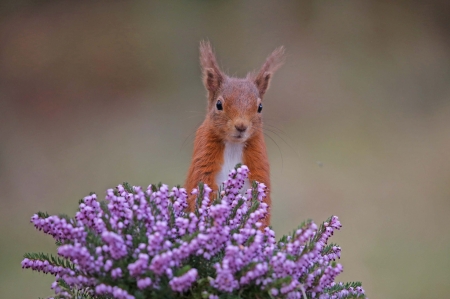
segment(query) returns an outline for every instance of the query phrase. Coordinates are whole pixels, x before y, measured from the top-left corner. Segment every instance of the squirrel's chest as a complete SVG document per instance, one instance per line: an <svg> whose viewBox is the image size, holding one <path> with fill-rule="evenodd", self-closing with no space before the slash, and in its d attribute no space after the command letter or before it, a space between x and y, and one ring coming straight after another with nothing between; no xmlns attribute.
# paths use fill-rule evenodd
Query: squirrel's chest
<svg viewBox="0 0 450 299"><path fill-rule="evenodd" d="M242 163L243 159L243 155L244 145L243 143L234 143L226 142L223 154L223 163L220 170L216 175L215 179L216 183L220 187L223 182L227 180L229 172L236 166L236 164ZM249 182L246 182L246 186L247 184Z"/></svg>

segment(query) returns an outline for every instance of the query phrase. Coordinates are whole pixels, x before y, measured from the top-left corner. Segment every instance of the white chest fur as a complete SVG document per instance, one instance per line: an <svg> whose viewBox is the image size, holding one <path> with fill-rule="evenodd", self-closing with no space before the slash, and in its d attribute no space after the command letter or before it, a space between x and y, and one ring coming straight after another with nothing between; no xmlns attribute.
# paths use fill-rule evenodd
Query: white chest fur
<svg viewBox="0 0 450 299"><path fill-rule="evenodd" d="M225 143L224 156L224 162L221 169L216 176L216 184L220 187L224 181L228 180L228 175L231 169L233 169L238 163L242 163L242 159L244 144L242 143L235 143L228 142Z"/></svg>

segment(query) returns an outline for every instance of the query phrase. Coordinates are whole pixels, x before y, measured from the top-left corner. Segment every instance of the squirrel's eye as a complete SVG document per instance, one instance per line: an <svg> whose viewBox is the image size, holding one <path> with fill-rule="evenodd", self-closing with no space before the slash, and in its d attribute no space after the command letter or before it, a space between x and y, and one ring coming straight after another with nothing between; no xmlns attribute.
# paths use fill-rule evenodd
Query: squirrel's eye
<svg viewBox="0 0 450 299"><path fill-rule="evenodd" d="M260 103L258 107L258 108L257 112L260 113L261 113L263 107L261 103Z"/></svg>
<svg viewBox="0 0 450 299"><path fill-rule="evenodd" d="M223 110L223 106L221 101L219 99L216 104L216 108L219 110Z"/></svg>

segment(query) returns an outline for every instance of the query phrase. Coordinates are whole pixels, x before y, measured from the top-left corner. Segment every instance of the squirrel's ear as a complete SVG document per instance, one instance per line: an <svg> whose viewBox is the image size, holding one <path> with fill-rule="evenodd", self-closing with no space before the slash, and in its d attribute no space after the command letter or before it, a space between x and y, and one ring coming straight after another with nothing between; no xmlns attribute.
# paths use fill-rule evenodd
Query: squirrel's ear
<svg viewBox="0 0 450 299"><path fill-rule="evenodd" d="M269 86L270 80L274 72L280 67L281 67L284 62L284 47L282 46L273 51L267 58L265 62L261 68L257 73L252 73L247 76L254 82L258 89L261 97L263 97Z"/></svg>
<svg viewBox="0 0 450 299"><path fill-rule="evenodd" d="M214 53L211 46L209 42L205 41L201 41L199 49L200 49L200 62L202 70L203 76L203 81L206 88L210 93L212 95L214 95L220 87L224 79L225 75L221 71L218 66Z"/></svg>

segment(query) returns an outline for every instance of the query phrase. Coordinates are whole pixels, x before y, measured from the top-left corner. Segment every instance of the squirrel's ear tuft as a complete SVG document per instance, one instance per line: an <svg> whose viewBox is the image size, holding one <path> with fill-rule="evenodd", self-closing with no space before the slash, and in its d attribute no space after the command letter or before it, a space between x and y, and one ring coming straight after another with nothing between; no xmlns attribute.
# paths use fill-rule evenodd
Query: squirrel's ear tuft
<svg viewBox="0 0 450 299"><path fill-rule="evenodd" d="M267 58L265 62L261 68L258 72L249 74L249 79L253 80L259 91L261 97L263 97L269 86L270 80L274 72L284 63L285 51L283 45L272 52Z"/></svg>
<svg viewBox="0 0 450 299"><path fill-rule="evenodd" d="M224 79L224 75L219 68L213 51L211 45L208 41L201 41L199 49L200 51L200 62L202 70L203 76L203 81L206 88L212 96L216 93L220 87Z"/></svg>

